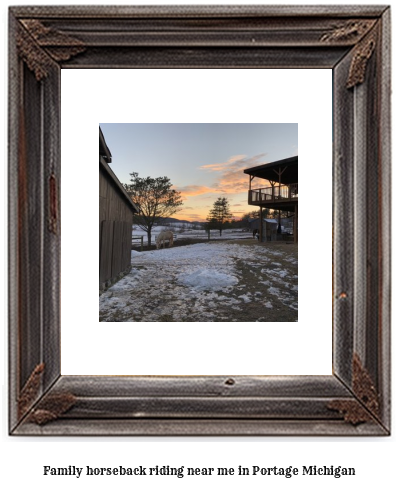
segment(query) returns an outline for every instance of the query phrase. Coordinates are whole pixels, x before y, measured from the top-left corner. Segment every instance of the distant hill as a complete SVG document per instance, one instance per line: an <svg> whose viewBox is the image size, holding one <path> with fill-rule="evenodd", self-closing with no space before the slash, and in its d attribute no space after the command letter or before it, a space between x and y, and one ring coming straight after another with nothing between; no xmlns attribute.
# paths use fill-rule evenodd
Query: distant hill
<svg viewBox="0 0 399 491"><path fill-rule="evenodd" d="M202 225L205 223L203 222L197 221L179 220L181 219L171 218L167 218L164 223L167 224L178 224L197 225Z"/></svg>

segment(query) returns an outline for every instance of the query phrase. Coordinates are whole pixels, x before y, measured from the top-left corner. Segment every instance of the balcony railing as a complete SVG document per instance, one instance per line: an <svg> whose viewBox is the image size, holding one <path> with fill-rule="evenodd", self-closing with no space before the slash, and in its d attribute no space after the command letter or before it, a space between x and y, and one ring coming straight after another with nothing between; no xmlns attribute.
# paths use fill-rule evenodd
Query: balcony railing
<svg viewBox="0 0 399 491"><path fill-rule="evenodd" d="M294 184L277 186L259 189L250 190L249 193L248 204L259 204L268 202L272 203L284 201L298 201L298 183L292 183Z"/></svg>

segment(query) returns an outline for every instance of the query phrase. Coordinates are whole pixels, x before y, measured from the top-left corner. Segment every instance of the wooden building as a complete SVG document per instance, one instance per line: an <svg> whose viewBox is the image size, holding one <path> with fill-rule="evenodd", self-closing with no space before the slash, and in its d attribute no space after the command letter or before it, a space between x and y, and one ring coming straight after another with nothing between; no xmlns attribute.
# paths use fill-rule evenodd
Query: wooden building
<svg viewBox="0 0 399 491"><path fill-rule="evenodd" d="M263 223L263 217L264 209L278 210L281 217L281 212L287 212L292 214L294 218L294 224L293 228L294 242L298 243L298 156L285 159L247 169L243 172L249 175L249 181L248 204L260 207L260 222ZM267 181L265 187L252 189L252 182L255 177ZM262 226L260 232L261 236L260 241L267 240Z"/></svg>
<svg viewBox="0 0 399 491"><path fill-rule="evenodd" d="M137 214L139 211L108 164L112 161L111 153L107 146L100 127L99 134L99 290L103 291L129 271L131 263L131 249L133 214Z"/></svg>

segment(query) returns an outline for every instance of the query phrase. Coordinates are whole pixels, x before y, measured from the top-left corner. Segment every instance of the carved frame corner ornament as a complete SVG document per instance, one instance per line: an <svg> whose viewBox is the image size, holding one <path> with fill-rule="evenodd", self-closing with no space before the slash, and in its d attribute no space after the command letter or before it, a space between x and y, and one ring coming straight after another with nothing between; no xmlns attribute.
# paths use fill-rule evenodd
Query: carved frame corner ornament
<svg viewBox="0 0 399 491"><path fill-rule="evenodd" d="M354 20L347 21L338 26L334 26L332 29L321 36L321 40L328 43L343 42L343 43L356 41L357 42L368 32L375 26L377 20L373 20L363 19L359 20L353 19Z"/></svg>
<svg viewBox="0 0 399 491"><path fill-rule="evenodd" d="M355 353L353 357L352 372L352 390L357 398L350 400L338 400L332 401L328 404L328 408L339 412L343 417L346 422L356 425L380 418L380 409L379 396L375 386L367 370L363 368L359 356Z"/></svg>
<svg viewBox="0 0 399 491"><path fill-rule="evenodd" d="M18 396L18 413L20 417L24 417L31 408L33 404L38 397L39 396L42 378L44 371L44 363L40 363L42 364L37 365L21 390Z"/></svg>
<svg viewBox="0 0 399 491"><path fill-rule="evenodd" d="M48 76L49 68L51 61L59 62L66 61L75 56L85 51L85 47L80 40L51 28L47 28L38 19L25 19L20 21L17 37L17 44L19 55L26 64L30 70L34 72L37 82Z"/></svg>
<svg viewBox="0 0 399 491"><path fill-rule="evenodd" d="M377 43L377 29L373 29L359 44L354 53L347 82L347 88L352 88L358 85L363 83L365 79L365 74L368 62L375 50Z"/></svg>
<svg viewBox="0 0 399 491"><path fill-rule="evenodd" d="M339 26L336 26L331 30L321 36L321 41L328 44L353 42L356 41L356 45L354 51L346 85L349 89L364 82L367 63L374 51L377 41L377 20L363 20L354 20L348 21Z"/></svg>
<svg viewBox="0 0 399 491"><path fill-rule="evenodd" d="M353 436L390 435L390 199L391 137L390 114L390 7L383 6L278 6L39 6L11 7L9 13L9 285L10 435L334 435ZM131 69L171 68L213 69L216 77L219 68L239 69L301 69L324 68L333 71L333 292L345 292L332 298L333 320L327 311L324 321L333 334L333 368L330 376L248 376L233 374L188 377L150 376L95 377L62 375L60 371L60 328L61 184L60 131L61 70L86 68Z"/></svg>
<svg viewBox="0 0 399 491"><path fill-rule="evenodd" d="M27 421L29 423L33 423L39 425L43 425L56 420L67 413L76 403L77 399L74 395L66 392L60 393L51 393L43 398L37 406L32 409L28 416Z"/></svg>

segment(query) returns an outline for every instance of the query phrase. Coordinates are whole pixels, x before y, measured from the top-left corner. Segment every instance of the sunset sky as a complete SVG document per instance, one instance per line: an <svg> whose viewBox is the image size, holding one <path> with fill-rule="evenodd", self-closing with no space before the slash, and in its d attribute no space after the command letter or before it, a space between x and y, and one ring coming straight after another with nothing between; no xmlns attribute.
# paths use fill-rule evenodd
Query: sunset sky
<svg viewBox="0 0 399 491"><path fill-rule="evenodd" d="M184 202L181 210L173 217L190 221L205 220L214 202L220 196L228 198L234 218L239 218L245 213L257 209L247 204L247 196L249 177L243 173L244 169L298 155L298 125L294 123L284 124L226 124L222 123L202 124L179 124L99 123L112 156L111 167L122 183L130 183L130 173L138 171L139 177L169 177L175 189L181 192Z"/></svg>

